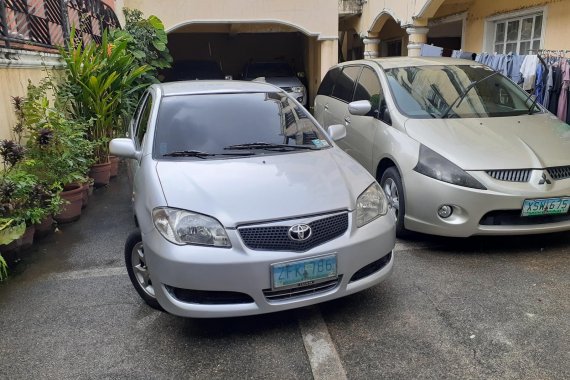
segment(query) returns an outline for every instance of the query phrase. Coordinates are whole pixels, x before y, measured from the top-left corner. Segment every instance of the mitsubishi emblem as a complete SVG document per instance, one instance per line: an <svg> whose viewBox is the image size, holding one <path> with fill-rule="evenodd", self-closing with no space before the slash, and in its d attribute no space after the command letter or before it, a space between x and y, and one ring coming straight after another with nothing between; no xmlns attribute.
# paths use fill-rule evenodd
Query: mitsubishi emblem
<svg viewBox="0 0 570 380"><path fill-rule="evenodd" d="M543 171L541 179L540 179L538 184L541 185L547 184L550 185L551 183L550 179L547 178L547 175L545 171Z"/></svg>

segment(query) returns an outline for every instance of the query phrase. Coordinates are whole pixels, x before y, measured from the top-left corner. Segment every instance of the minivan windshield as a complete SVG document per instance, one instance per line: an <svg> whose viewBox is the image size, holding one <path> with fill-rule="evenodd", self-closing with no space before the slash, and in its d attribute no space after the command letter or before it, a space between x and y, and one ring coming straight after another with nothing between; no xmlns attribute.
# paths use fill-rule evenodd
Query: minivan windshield
<svg viewBox="0 0 570 380"><path fill-rule="evenodd" d="M168 157L200 159L237 157L250 155L287 153L321 149L331 146L324 133L311 121L306 110L298 106L282 92L259 92L255 93L234 93L167 96L162 99L159 109L153 149L153 157L159 159Z"/></svg>
<svg viewBox="0 0 570 380"><path fill-rule="evenodd" d="M494 71L486 66L474 64L472 65L445 65L394 68L386 70L387 78L398 109L405 115L412 118L470 118L515 116L543 112L537 105L532 105L533 99L511 80L500 74L492 75Z"/></svg>
<svg viewBox="0 0 570 380"><path fill-rule="evenodd" d="M245 78L254 79L260 77L290 77L295 76L292 69L287 63L283 62L258 62L256 63L251 63L246 67Z"/></svg>

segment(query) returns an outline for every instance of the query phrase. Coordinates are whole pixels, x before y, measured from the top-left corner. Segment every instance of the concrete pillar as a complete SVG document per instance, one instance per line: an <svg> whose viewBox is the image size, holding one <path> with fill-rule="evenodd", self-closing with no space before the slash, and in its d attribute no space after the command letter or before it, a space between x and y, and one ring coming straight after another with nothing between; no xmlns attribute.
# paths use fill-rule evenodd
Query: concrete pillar
<svg viewBox="0 0 570 380"><path fill-rule="evenodd" d="M380 54L379 53L381 40L376 36L368 36L363 39L364 49L364 58L367 59L371 59L378 58Z"/></svg>
<svg viewBox="0 0 570 380"><path fill-rule="evenodd" d="M420 56L421 50L421 46L427 42L427 34L429 30L426 26L418 26L412 25L414 26L407 27L406 31L409 35L409 42L407 46L408 50L408 56L413 57Z"/></svg>

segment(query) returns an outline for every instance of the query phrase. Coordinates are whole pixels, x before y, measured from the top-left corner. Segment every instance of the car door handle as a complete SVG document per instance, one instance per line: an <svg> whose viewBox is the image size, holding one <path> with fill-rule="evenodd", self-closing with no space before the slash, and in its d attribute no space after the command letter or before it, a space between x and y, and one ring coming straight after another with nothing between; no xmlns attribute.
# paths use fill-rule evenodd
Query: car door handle
<svg viewBox="0 0 570 380"><path fill-rule="evenodd" d="M325 105L324 106L324 110L328 110L329 109L329 105L327 104Z"/></svg>
<svg viewBox="0 0 570 380"><path fill-rule="evenodd" d="M349 118L348 116L344 118L344 120L346 124L350 124L351 122L350 116Z"/></svg>

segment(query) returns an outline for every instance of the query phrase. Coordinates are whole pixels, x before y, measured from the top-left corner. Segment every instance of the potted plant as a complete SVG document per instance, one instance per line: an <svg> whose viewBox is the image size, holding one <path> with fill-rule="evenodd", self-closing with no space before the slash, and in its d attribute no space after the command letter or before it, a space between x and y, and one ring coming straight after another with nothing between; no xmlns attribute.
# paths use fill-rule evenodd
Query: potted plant
<svg viewBox="0 0 570 380"><path fill-rule="evenodd" d="M93 161L93 144L87 138L88 123L80 119L69 118L65 113L50 104L46 92L54 84L48 81L44 81L38 86L28 85L28 97L23 102L24 119L27 132L27 158L23 164L27 171L37 176L39 183L44 184L54 195L46 206L54 212L54 218L60 222L70 222L80 217L83 200L83 186L79 184L86 176ZM62 205L59 199L57 193L64 201Z"/></svg>
<svg viewBox="0 0 570 380"><path fill-rule="evenodd" d="M104 186L109 182L110 174L110 166L108 144L121 120L121 107L129 100L131 95L147 84L135 84L136 80L149 70L147 66L138 66L133 57L127 50L127 41L118 39L111 44L108 32L104 31L101 44L91 42L84 45L75 39L75 30L71 34L70 43L67 49L61 48L60 53L66 65L65 72L65 80L61 87L61 93L66 94L69 112L77 119L89 120L87 133L88 137L94 144L94 164L91 169L90 176L95 179L95 187Z"/></svg>

